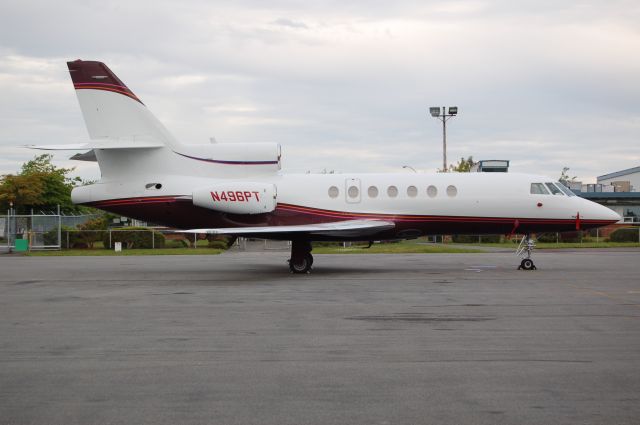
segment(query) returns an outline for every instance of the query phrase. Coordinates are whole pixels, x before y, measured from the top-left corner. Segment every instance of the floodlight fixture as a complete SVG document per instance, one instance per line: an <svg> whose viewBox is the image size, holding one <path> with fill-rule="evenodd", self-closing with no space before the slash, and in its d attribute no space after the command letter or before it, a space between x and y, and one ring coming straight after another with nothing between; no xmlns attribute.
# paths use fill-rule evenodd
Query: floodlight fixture
<svg viewBox="0 0 640 425"><path fill-rule="evenodd" d="M457 116L458 112L458 106L452 106L448 107L448 114L447 111L447 107L444 106L440 107L435 107L430 107L429 110L431 116L441 121L443 126L442 132L443 134L443 165L442 172L447 172L446 135L446 122L451 118Z"/></svg>

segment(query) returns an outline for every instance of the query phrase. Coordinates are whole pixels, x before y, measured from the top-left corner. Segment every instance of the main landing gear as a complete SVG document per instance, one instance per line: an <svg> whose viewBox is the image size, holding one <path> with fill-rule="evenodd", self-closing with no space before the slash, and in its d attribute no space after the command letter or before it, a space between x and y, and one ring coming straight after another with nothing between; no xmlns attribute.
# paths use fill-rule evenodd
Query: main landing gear
<svg viewBox="0 0 640 425"><path fill-rule="evenodd" d="M313 264L313 256L311 255L312 247L310 242L306 240L293 240L291 250L291 258L288 260L291 273L301 274L304 273L309 273Z"/></svg>
<svg viewBox="0 0 640 425"><path fill-rule="evenodd" d="M517 250L515 254L523 258L519 267L518 266L518 270L535 270L537 269L533 262L531 258L532 253L535 248L535 242L531 238L529 234L526 234L521 241Z"/></svg>

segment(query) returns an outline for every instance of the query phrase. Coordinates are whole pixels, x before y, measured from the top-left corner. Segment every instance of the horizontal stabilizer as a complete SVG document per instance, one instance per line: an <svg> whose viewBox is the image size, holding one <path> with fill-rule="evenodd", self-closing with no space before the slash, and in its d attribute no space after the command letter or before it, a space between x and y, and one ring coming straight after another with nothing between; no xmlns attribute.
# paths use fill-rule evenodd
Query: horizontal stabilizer
<svg viewBox="0 0 640 425"><path fill-rule="evenodd" d="M282 235L287 234L297 235L304 234L320 236L353 237L368 236L382 231L391 229L396 226L393 222L377 220L349 220L337 222L302 225L280 226L249 227L227 228L199 229L182 230L181 233L190 233L232 235L242 236L245 235L257 236L262 235L267 238L271 235L276 234Z"/></svg>
<svg viewBox="0 0 640 425"><path fill-rule="evenodd" d="M130 141L112 140L106 139L108 140L94 140L88 143L67 144L55 145L26 145L25 148L40 150L76 150L99 149L140 149L159 148L164 147L164 144L160 142L150 141Z"/></svg>
<svg viewBox="0 0 640 425"><path fill-rule="evenodd" d="M92 149L88 143L78 143L76 144L50 145L26 145L23 147L37 150L81 150Z"/></svg>

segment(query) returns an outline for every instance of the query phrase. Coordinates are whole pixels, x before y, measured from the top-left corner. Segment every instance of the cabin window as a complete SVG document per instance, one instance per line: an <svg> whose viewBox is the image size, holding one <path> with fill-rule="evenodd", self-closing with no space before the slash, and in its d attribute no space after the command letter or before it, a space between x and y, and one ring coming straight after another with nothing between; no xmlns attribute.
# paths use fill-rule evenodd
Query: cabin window
<svg viewBox="0 0 640 425"><path fill-rule="evenodd" d="M568 196L575 196L575 194L573 192L573 191L563 184L559 182L555 184Z"/></svg>
<svg viewBox="0 0 640 425"><path fill-rule="evenodd" d="M350 186L348 189L348 196L351 198L357 198L359 194L359 190L357 186Z"/></svg>
<svg viewBox="0 0 640 425"><path fill-rule="evenodd" d="M389 197L393 198L397 197L398 193L398 190L396 186L389 186L387 190L387 193Z"/></svg>
<svg viewBox="0 0 640 425"><path fill-rule="evenodd" d="M375 186L370 186L368 189L368 196L371 198L375 198L377 197L379 192L377 187Z"/></svg>
<svg viewBox="0 0 640 425"><path fill-rule="evenodd" d="M333 198L337 198L339 195L339 189L335 186L331 186L328 191L328 193L329 197Z"/></svg>
<svg viewBox="0 0 640 425"><path fill-rule="evenodd" d="M436 187L432 185L430 185L427 189L427 193L430 198L433 198L437 196L438 191Z"/></svg>
<svg viewBox="0 0 640 425"><path fill-rule="evenodd" d="M548 195L549 193L548 191L542 183L532 183L531 186L530 192L531 194L544 195Z"/></svg>
<svg viewBox="0 0 640 425"><path fill-rule="evenodd" d="M563 192L559 189L552 183L545 183L553 195L558 195L563 196Z"/></svg>
<svg viewBox="0 0 640 425"><path fill-rule="evenodd" d="M455 197L457 194L457 189L455 186L451 185L449 185L446 190L448 196L451 197Z"/></svg>
<svg viewBox="0 0 640 425"><path fill-rule="evenodd" d="M416 197L418 193L418 192L417 188L414 186L409 186L407 189L407 195L410 197Z"/></svg>

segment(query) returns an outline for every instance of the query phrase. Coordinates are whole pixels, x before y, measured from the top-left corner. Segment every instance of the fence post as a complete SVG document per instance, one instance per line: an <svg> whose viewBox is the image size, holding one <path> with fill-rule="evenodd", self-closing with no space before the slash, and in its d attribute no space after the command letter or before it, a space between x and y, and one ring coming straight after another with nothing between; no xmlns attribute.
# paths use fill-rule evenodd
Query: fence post
<svg viewBox="0 0 640 425"><path fill-rule="evenodd" d="M110 228L109 230L109 249L113 248L112 247L112 233Z"/></svg>
<svg viewBox="0 0 640 425"><path fill-rule="evenodd" d="M58 221L58 237L57 239L58 249L61 249L62 244L61 241L61 215L60 206L58 203L57 207Z"/></svg>
<svg viewBox="0 0 640 425"><path fill-rule="evenodd" d="M151 234L152 244L152 249L155 249L155 236L153 230L150 230Z"/></svg>
<svg viewBox="0 0 640 425"><path fill-rule="evenodd" d="M67 229L66 234L66 248L69 249L69 232Z"/></svg>

